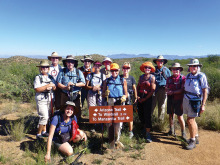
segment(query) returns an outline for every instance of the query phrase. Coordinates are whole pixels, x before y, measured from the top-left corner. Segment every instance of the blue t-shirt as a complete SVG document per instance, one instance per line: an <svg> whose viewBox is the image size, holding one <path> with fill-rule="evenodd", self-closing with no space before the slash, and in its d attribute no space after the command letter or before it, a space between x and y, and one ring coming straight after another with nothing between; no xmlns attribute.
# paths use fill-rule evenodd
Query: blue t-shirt
<svg viewBox="0 0 220 165"><path fill-rule="evenodd" d="M156 82L157 82L157 87L164 86L166 86L166 80L164 76L164 74L167 78L171 76L171 73L169 69L167 68L166 67L163 75L164 66L165 67L164 65L162 68L159 69L156 65L155 69L156 69L154 74Z"/></svg>
<svg viewBox="0 0 220 165"><path fill-rule="evenodd" d="M58 135L61 130L61 134L66 133L71 131L71 126L72 118L69 118L71 119L67 122L68 123L64 122L63 115L60 115L60 119L59 119L58 115L55 115L52 120L51 122L51 126L52 125L56 126L55 133L54 131L55 135ZM77 122L76 116L74 116L73 119ZM60 120L60 124L59 125L59 120Z"/></svg>
<svg viewBox="0 0 220 165"><path fill-rule="evenodd" d="M76 69L75 67L73 71L69 71L69 69L68 68L64 68L64 69L61 70L63 71L60 71L57 78L57 82L62 84L66 86L67 86L69 82L71 82L76 83L81 82L85 84L85 79L83 74L82 71L78 70L79 72L79 76L77 77ZM77 92L81 90L81 87L74 87L73 89L73 93ZM66 93L69 91L65 90L61 90Z"/></svg>

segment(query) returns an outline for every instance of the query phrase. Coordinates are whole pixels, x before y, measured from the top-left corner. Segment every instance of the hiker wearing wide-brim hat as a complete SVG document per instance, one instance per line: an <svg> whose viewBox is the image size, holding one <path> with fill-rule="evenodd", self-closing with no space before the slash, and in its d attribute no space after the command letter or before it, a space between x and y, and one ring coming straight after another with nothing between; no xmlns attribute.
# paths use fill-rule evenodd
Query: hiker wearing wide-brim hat
<svg viewBox="0 0 220 165"><path fill-rule="evenodd" d="M82 71L85 79L86 79L87 75L91 73L93 70L92 66L91 65L94 61L93 62L92 56L88 55L85 55L83 59L80 60L85 64L83 66L78 68L78 69ZM84 107L84 103L85 99L88 101L87 99L88 91L86 88L87 87L83 87L81 91L81 103L82 105L80 106Z"/></svg>
<svg viewBox="0 0 220 165"><path fill-rule="evenodd" d="M168 68L171 70L174 69L179 69L181 73L182 70L183 72L183 67L179 64L181 63L176 63L172 64L172 66Z"/></svg>
<svg viewBox="0 0 220 165"><path fill-rule="evenodd" d="M82 119L81 118L81 108L80 95L82 87L85 86L85 79L83 73L78 69L76 67L78 61L71 55L67 55L65 60L62 61L66 64L66 66L59 74L57 80L59 89L60 87L62 91L61 94L61 106L65 104L66 102L66 101L70 100L74 102L79 111L79 112L77 115L78 120Z"/></svg>
<svg viewBox="0 0 220 165"><path fill-rule="evenodd" d="M157 63L155 62L160 61L164 63L162 64L165 64L169 61L166 59L161 55L160 55L155 59L153 59L153 61L156 65Z"/></svg>
<svg viewBox="0 0 220 165"><path fill-rule="evenodd" d="M156 86L155 95L153 96L152 107L152 115L156 106L157 104L158 106L158 118L163 121L164 120L165 110L166 105L167 95L165 91L166 82L167 78L171 76L170 70L165 66L163 65L167 63L167 59L166 59L161 55L156 58L158 59L155 59L152 61L158 65L155 68L154 77L155 75L156 81Z"/></svg>
<svg viewBox="0 0 220 165"><path fill-rule="evenodd" d="M150 131L152 127L152 123L151 119L152 113L151 115L152 105L152 97L156 87L155 80L155 76L152 74L155 72L155 68L152 64L151 62L147 61L148 62L144 62L140 67L140 70L145 73L139 77L139 79L137 87L137 92L138 98L137 96L138 102L138 115L142 125L144 126L144 131L146 131L146 135L145 138L148 143L152 142Z"/></svg>
<svg viewBox="0 0 220 165"><path fill-rule="evenodd" d="M85 63L83 62L86 61L90 61L92 63L95 61L91 58L93 57L89 55L85 55L83 59L81 59L81 62Z"/></svg>
<svg viewBox="0 0 220 165"><path fill-rule="evenodd" d="M48 56L48 58L51 62L51 64L49 72L50 75L54 77L53 78L57 81L57 78L59 73L62 69L62 68L59 64L59 60L63 59L61 58L63 57L59 56L57 52L52 52L51 56ZM54 90L55 100L55 107L57 110L60 109L60 104L61 100L60 96L61 94L61 90L60 88L56 88L55 92Z"/></svg>
<svg viewBox="0 0 220 165"><path fill-rule="evenodd" d="M48 60L51 60L51 58L58 58L58 60L61 60L62 58L63 57L59 56L57 52L52 52L51 56L48 56Z"/></svg>
<svg viewBox="0 0 220 165"><path fill-rule="evenodd" d="M198 59L191 59L188 65L190 73L186 76L186 79L184 87L185 92L183 100L183 113L188 115L187 116L187 122L189 126L190 138L188 142L188 146L186 146L186 149L190 150L194 148L195 148L196 144L199 144L198 137L198 127L196 122L195 117L197 117L205 111L205 106L208 95L208 84L206 75L204 73L200 72L200 68L202 65L199 61Z"/></svg>
<svg viewBox="0 0 220 165"><path fill-rule="evenodd" d="M180 124L182 137L185 139L186 139L185 126L185 122L183 116L182 104L184 91L185 77L185 76L181 74L181 72L183 69L179 63L174 63L169 69L172 71L173 75L167 79L166 85L165 89L168 96L167 103L167 114L169 114L169 118L170 128L169 132L167 134L168 136L173 135L175 136L174 116L174 114L176 114L179 122Z"/></svg>
<svg viewBox="0 0 220 165"><path fill-rule="evenodd" d="M112 61L109 57L105 57L102 62L102 63L105 67L100 70L100 72L106 75L106 78L109 78L111 75L110 68L110 64L111 66Z"/></svg>
<svg viewBox="0 0 220 165"><path fill-rule="evenodd" d="M65 105L65 109L62 114L59 112L54 115L51 122L50 126L50 130L47 142L47 152L44 158L45 162L50 161L50 157L51 149L52 142L57 147L60 152L66 156L71 156L73 153L73 149L70 143L74 143L78 142L81 140L87 141L87 137L85 133L81 130L80 131L79 127L77 123L77 120L74 114L76 110L76 108L75 103L68 101L67 101Z"/></svg>
<svg viewBox="0 0 220 165"><path fill-rule="evenodd" d="M39 115L38 129L36 137L38 138L42 138L43 136L47 136L46 129L46 125L48 121L50 112L52 112L52 108L54 108L50 106L53 104L54 100L54 95L52 91L54 91L56 88L56 82L51 75L48 74L49 70L49 62L46 60L42 60L39 65L36 66L39 67L40 74L35 77L34 83L34 87L36 94L35 93L35 98L37 106L38 115Z"/></svg>

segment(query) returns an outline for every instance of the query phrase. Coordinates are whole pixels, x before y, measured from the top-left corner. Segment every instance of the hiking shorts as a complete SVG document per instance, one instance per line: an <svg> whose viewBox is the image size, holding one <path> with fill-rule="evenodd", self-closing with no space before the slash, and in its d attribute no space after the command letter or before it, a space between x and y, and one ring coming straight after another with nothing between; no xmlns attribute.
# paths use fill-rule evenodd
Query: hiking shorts
<svg viewBox="0 0 220 165"><path fill-rule="evenodd" d="M179 116L182 116L183 114L182 102L184 101L180 100L176 100L170 99L169 98L168 96L167 105L167 114L172 114L173 113Z"/></svg>
<svg viewBox="0 0 220 165"><path fill-rule="evenodd" d="M190 104L189 99L188 99L184 97L183 100L183 113L188 115L186 116L189 117L198 117L198 113L195 113L192 108Z"/></svg>

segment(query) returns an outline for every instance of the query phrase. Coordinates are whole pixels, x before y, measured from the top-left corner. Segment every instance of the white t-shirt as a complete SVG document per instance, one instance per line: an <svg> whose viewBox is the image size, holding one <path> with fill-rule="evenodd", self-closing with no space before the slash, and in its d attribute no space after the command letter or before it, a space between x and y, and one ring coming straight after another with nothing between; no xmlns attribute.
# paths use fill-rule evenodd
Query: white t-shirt
<svg viewBox="0 0 220 165"><path fill-rule="evenodd" d="M49 74L52 76L53 76L54 79L57 80L57 77L59 73L59 66L57 65L58 66L53 67L55 66L50 66Z"/></svg>

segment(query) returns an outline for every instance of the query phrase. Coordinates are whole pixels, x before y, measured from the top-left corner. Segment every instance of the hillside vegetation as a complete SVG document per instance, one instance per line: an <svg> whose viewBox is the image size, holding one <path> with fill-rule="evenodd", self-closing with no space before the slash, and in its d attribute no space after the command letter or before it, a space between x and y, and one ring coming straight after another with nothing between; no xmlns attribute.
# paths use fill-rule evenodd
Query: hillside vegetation
<svg viewBox="0 0 220 165"><path fill-rule="evenodd" d="M34 97L35 93L33 87L34 78L39 72L38 68L35 66L39 64L40 59L36 59L19 56L15 56L10 58L4 58L0 59L0 96L7 99L11 99L20 101L25 102L30 102ZM213 101L216 98L220 98L220 56L211 55L206 58L200 58L199 61L203 64L202 71L206 74L208 79L209 85L211 89L209 96L209 100ZM127 59L117 59L113 61L117 63L121 66L126 61L130 61L132 68L130 74L138 81L139 77L142 73L139 68L142 63L146 61L151 61L154 59L140 58L131 58ZM181 60L169 60L166 66L169 67L175 62L179 62L183 66L184 70L182 74L186 75L188 68L186 64L189 63L189 59L185 59ZM98 54L93 55L93 59L102 61L105 57ZM83 65L80 59L84 58L81 56L76 57L79 61L79 66ZM62 66L62 61L61 64Z"/></svg>

